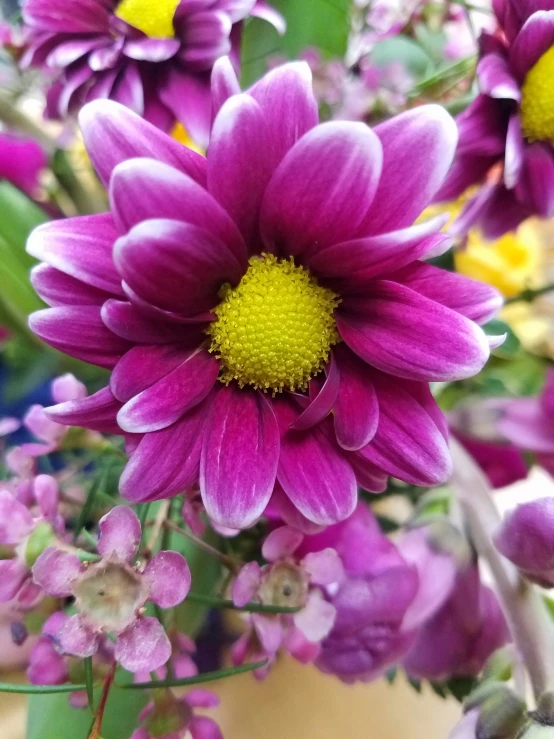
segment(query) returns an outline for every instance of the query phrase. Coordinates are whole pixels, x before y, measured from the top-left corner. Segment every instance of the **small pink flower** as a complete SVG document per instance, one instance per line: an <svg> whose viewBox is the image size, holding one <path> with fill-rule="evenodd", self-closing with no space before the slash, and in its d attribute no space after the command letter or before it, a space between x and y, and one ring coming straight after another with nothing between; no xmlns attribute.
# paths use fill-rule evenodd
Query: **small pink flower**
<svg viewBox="0 0 554 739"><path fill-rule="evenodd" d="M324 598L324 591L338 587L344 576L343 565L337 552L330 548L308 553L301 559L293 556L304 540L304 534L287 526L283 526L270 533L262 548L262 555L270 563L262 567L255 561L247 563L240 571L233 585L232 594L235 605L240 608L250 601L255 601L264 605L300 608L295 614L277 614L253 613L250 619L252 629L245 643L241 642L234 651L233 657L238 661L242 661L243 646L247 646L244 658L254 639L258 641L263 653L272 660L281 646L302 662L310 661L317 656L319 643L326 637L333 627L336 613L335 607Z"/></svg>
<svg viewBox="0 0 554 739"><path fill-rule="evenodd" d="M206 690L196 689L177 699L170 691L159 692L155 697L153 702L149 703L141 713L139 719L142 725L132 734L131 739L182 739L189 736L193 739L222 739L222 734L220 728L211 718L195 715L194 708L210 708L219 705L219 699L215 694Z"/></svg>
<svg viewBox="0 0 554 739"><path fill-rule="evenodd" d="M102 557L101 561L86 567L73 553L50 547L41 554L33 568L33 580L48 594L54 597L74 596L77 614L70 617L57 634L58 645L63 653L81 657L91 656L98 650L102 634L111 633L116 634L115 659L130 672L152 671L166 663L171 655L171 644L161 624L156 618L144 616L141 609L148 600L164 608L170 608L182 602L190 590L191 575L184 556L172 551L161 551L154 556L143 570L132 563L137 554L141 539L140 523L135 513L125 506L117 506L99 521L98 551Z"/></svg>

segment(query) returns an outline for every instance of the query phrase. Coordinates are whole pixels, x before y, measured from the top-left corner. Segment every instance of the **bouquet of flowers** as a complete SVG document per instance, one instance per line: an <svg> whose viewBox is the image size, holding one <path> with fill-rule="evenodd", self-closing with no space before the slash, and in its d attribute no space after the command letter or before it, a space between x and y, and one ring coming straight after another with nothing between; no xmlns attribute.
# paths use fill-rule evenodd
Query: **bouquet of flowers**
<svg viewBox="0 0 554 739"><path fill-rule="evenodd" d="M203 684L248 672L261 682L285 654L346 684L407 678L463 705L450 739L551 739L554 735L554 522L554 264L549 250L554 212L554 2L548 0L285 0L23 0L19 13L5 7L0 34L0 604L0 666L27 670L24 682L0 682L0 692L29 694L27 739L219 739L223 731L212 715L219 697Z"/></svg>

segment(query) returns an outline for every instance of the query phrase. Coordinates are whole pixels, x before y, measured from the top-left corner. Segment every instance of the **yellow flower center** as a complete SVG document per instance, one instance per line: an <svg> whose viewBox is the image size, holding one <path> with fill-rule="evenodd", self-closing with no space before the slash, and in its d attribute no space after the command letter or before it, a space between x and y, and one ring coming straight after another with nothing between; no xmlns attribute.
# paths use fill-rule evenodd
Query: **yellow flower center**
<svg viewBox="0 0 554 739"><path fill-rule="evenodd" d="M140 30L148 36L154 38L170 38L174 37L173 19L180 0L121 0L115 11L115 15L132 26Z"/></svg>
<svg viewBox="0 0 554 739"><path fill-rule="evenodd" d="M295 390L305 388L310 378L322 370L328 358L331 346L340 340L333 314L340 299L330 290L319 286L306 269L295 265L292 260L278 260L273 254L250 258L248 269L237 287L225 287L222 292L222 302L213 310L218 319L210 325L208 332L212 339L211 349L221 361L220 380L226 384L235 379L241 387L248 385L267 391Z"/></svg>
<svg viewBox="0 0 554 739"><path fill-rule="evenodd" d="M528 140L549 140L554 139L554 46L542 55L526 76L522 88L521 112L522 130Z"/></svg>

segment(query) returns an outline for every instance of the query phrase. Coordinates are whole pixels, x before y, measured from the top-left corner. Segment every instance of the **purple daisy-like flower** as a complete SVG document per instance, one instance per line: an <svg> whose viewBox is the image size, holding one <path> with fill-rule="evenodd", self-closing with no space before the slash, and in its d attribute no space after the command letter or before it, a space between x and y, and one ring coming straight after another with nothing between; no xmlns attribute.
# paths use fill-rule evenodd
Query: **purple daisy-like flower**
<svg viewBox="0 0 554 739"><path fill-rule="evenodd" d="M554 3L550 0L497 0L493 4L500 26L499 32L494 35L484 32L480 40L480 58L477 69L481 93L458 118L459 141L456 159L448 177L437 195L436 201L445 201L457 198L472 185L481 185L477 194L471 198L453 227L454 233L464 233L473 226L479 226L488 238L497 238L531 216L550 217L554 214L554 100L551 91L551 81L554 74Z"/></svg>
<svg viewBox="0 0 554 739"><path fill-rule="evenodd" d="M371 129L361 123L335 122L319 124L309 69L303 62L274 69L246 94L231 94L239 87L228 60L219 61L214 74L215 119L207 159L189 150L114 102L92 102L80 115L83 134L94 165L110 192L112 213L50 223L35 230L28 243L28 252L47 262L34 271L32 283L51 307L30 317L33 330L48 343L73 356L113 370L109 386L88 398L56 406L48 412L56 422L127 434L132 455L119 484L124 496L136 502L176 495L198 482L207 513L216 524L235 529L248 527L261 516L277 486L306 519L324 526L346 518L356 506L358 484L371 491L383 491L388 474L417 485L435 485L450 477L451 467L445 420L430 392L428 382L462 379L478 373L489 356L489 341L478 324L489 320L502 301L495 289L419 261L449 244L441 229L443 217L412 226L441 183L454 153L457 133L451 117L439 106L420 107Z"/></svg>
<svg viewBox="0 0 554 739"><path fill-rule="evenodd" d="M57 598L74 596L77 614L67 619L55 636L60 652L80 657L87 657L97 653L104 633L116 634L115 659L126 669L133 672L154 670L167 662L171 654L171 644L160 622L155 618L142 615L141 609L148 600L165 609L180 604L190 589L191 575L185 559L181 554L171 551L158 552L142 571L132 564L137 553L141 538L141 526L136 514L126 506L117 506L100 520L98 550L103 559L86 567L72 552L50 547L39 556L33 567L33 579L47 594Z"/></svg>
<svg viewBox="0 0 554 739"><path fill-rule="evenodd" d="M166 130L178 119L196 143L206 145L211 115L210 73L214 63L220 56L232 53L237 61L241 22L249 16L263 17L284 33L284 21L276 11L260 0L74 0L70 3L59 0L24 0L23 11L29 48L21 63L59 72L48 96L49 115L63 117L95 99L109 98L120 102Z"/></svg>

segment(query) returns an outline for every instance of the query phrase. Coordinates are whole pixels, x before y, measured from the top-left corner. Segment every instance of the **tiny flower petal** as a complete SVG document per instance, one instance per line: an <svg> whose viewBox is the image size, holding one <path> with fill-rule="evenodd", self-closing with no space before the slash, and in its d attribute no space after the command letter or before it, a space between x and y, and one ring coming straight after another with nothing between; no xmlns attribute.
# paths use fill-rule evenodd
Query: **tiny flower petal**
<svg viewBox="0 0 554 739"><path fill-rule="evenodd" d="M44 550L37 559L32 569L34 582L42 588L49 596L60 598L67 597L73 593L74 582L84 570L83 565L75 554L61 550L51 546Z"/></svg>
<svg viewBox="0 0 554 739"><path fill-rule="evenodd" d="M21 503L7 490L0 489L0 544L5 545L12 545L17 544L29 534L33 528L33 518L27 507Z"/></svg>
<svg viewBox="0 0 554 739"><path fill-rule="evenodd" d="M142 534L139 519L131 508L124 506L117 506L99 520L99 528L98 551L103 557L116 559L124 562L131 562L136 555L140 544Z"/></svg>
<svg viewBox="0 0 554 739"><path fill-rule="evenodd" d="M115 648L115 658L125 669L131 672L148 671L150 672L165 664L171 656L171 644L162 626L158 620L152 617L138 617L131 626L118 635Z"/></svg>
<svg viewBox="0 0 554 739"><path fill-rule="evenodd" d="M283 526L272 531L265 540L262 547L262 554L265 559L270 562L275 562L279 559L289 557L300 546L305 536L300 532L287 526Z"/></svg>
<svg viewBox="0 0 554 739"><path fill-rule="evenodd" d="M255 598L259 586L261 581L261 570L259 564L252 560L241 568L234 581L232 588L232 596L233 602L238 608L242 607L247 603Z"/></svg>
<svg viewBox="0 0 554 739"><path fill-rule="evenodd" d="M176 606L184 600L190 589L191 575L188 565L185 559L180 553L172 551L161 551L152 558L144 571L143 576L149 587L149 599L163 608L168 608Z"/></svg>
<svg viewBox="0 0 554 739"><path fill-rule="evenodd" d="M327 548L317 552L313 552L306 555L301 562L301 567L309 573L311 584L326 586L341 582L345 575L342 561L335 549Z"/></svg>
<svg viewBox="0 0 554 739"><path fill-rule="evenodd" d="M306 606L298 612L294 614L293 618L295 625L304 635L308 640L317 643L324 639L330 632L334 624L336 616L336 607L322 598L324 597L315 593L309 595Z"/></svg>
<svg viewBox="0 0 554 739"><path fill-rule="evenodd" d="M64 653L83 658L92 656L98 650L100 639L100 635L96 633L85 624L79 615L75 615L68 618L56 635L56 642L59 646L60 650Z"/></svg>

